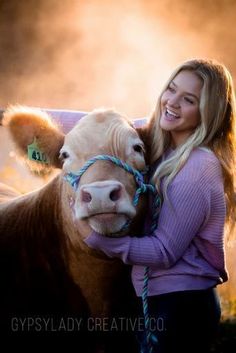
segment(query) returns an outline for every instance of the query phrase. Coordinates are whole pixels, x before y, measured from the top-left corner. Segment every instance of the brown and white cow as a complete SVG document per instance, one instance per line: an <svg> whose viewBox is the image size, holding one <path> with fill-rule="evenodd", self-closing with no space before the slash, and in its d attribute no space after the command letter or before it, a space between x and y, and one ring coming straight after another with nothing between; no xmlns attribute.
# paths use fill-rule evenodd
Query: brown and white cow
<svg viewBox="0 0 236 353"><path fill-rule="evenodd" d="M107 236L114 234L123 235L122 226L131 219L130 232L134 234L140 230L142 215L141 201L137 209L131 203L137 187L133 176L108 161L96 161L82 176L76 192L64 178L67 172L78 172L87 160L99 154L106 154L115 156L126 162L136 169L141 170L145 169L144 147L139 135L127 118L111 110L96 110L82 118L74 128L65 136L45 112L24 107L13 107L4 113L3 123L9 130L18 149L25 155L28 146L36 139L40 151L44 153L52 166L62 168L61 172L42 188L18 197L10 189L9 200L0 204L0 237L1 307L5 324L9 326L13 317L45 315L51 317L73 316L83 318L86 326L86 318L92 318L131 315L135 297L129 278L129 268L116 259L111 259L99 252L88 248L83 241L83 231L88 225L93 229ZM114 346L109 352L117 352ZM130 347L126 346L130 352Z"/></svg>

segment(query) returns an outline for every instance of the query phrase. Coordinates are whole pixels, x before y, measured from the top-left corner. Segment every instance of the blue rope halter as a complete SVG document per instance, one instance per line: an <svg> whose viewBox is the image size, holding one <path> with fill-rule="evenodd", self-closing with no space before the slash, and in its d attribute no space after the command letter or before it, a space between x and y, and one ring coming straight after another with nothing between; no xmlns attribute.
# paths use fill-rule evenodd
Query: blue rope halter
<svg viewBox="0 0 236 353"><path fill-rule="evenodd" d="M147 173L147 170L140 172L121 160L113 156L107 155L97 155L87 161L77 174L71 172L65 175L65 178L76 191L81 177L88 168L98 160L109 161L122 168L134 176L136 182L138 186L133 199L133 205L137 206L139 199L140 195L148 191L152 192L154 196L154 200L152 210L152 216L151 235L157 227L158 215L160 207L160 198L154 185L150 184L145 184L143 176ZM153 349L153 345L157 344L158 341L156 336L151 332L150 327L150 322L148 306L148 290L149 268L150 267L146 266L144 272L144 278L142 296L144 319L146 336L146 340L149 352L152 353ZM122 230L127 229L131 221L129 221L123 226Z"/></svg>

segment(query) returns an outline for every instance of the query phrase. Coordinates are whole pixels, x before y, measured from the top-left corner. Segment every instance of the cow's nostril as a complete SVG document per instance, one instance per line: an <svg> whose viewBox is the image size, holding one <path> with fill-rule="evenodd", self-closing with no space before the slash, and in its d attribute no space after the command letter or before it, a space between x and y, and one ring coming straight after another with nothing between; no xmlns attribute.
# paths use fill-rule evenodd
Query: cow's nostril
<svg viewBox="0 0 236 353"><path fill-rule="evenodd" d="M110 198L110 200L115 201L116 201L120 198L120 194L121 194L120 188L116 189L111 191L109 196Z"/></svg>
<svg viewBox="0 0 236 353"><path fill-rule="evenodd" d="M90 193L86 191L82 191L82 201L88 203L92 200L92 197Z"/></svg>

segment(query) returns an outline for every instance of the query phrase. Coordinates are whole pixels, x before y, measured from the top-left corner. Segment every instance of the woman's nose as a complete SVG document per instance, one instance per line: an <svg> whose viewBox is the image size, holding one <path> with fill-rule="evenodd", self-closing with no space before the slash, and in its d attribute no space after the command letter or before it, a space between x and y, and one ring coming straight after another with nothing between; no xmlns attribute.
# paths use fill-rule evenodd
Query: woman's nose
<svg viewBox="0 0 236 353"><path fill-rule="evenodd" d="M168 105L174 107L179 107L180 103L180 99L177 95L173 95L170 97L169 98L167 102Z"/></svg>

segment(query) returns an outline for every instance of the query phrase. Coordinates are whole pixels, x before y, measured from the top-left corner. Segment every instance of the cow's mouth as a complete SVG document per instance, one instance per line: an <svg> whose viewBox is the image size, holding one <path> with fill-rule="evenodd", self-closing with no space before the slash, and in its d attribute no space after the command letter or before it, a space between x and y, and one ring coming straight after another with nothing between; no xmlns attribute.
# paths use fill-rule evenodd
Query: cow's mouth
<svg viewBox="0 0 236 353"><path fill-rule="evenodd" d="M116 218L118 214L115 212L107 212L105 213L97 213L90 216L90 218L93 218L97 220L102 222L105 221L105 222L110 221L114 219L115 216Z"/></svg>
<svg viewBox="0 0 236 353"><path fill-rule="evenodd" d="M117 237L124 235L124 229L123 229L126 224L130 219L127 214L121 213L116 213L111 212L107 213L97 213L89 216L88 218L88 222L91 228L95 231L104 235L104 236Z"/></svg>

